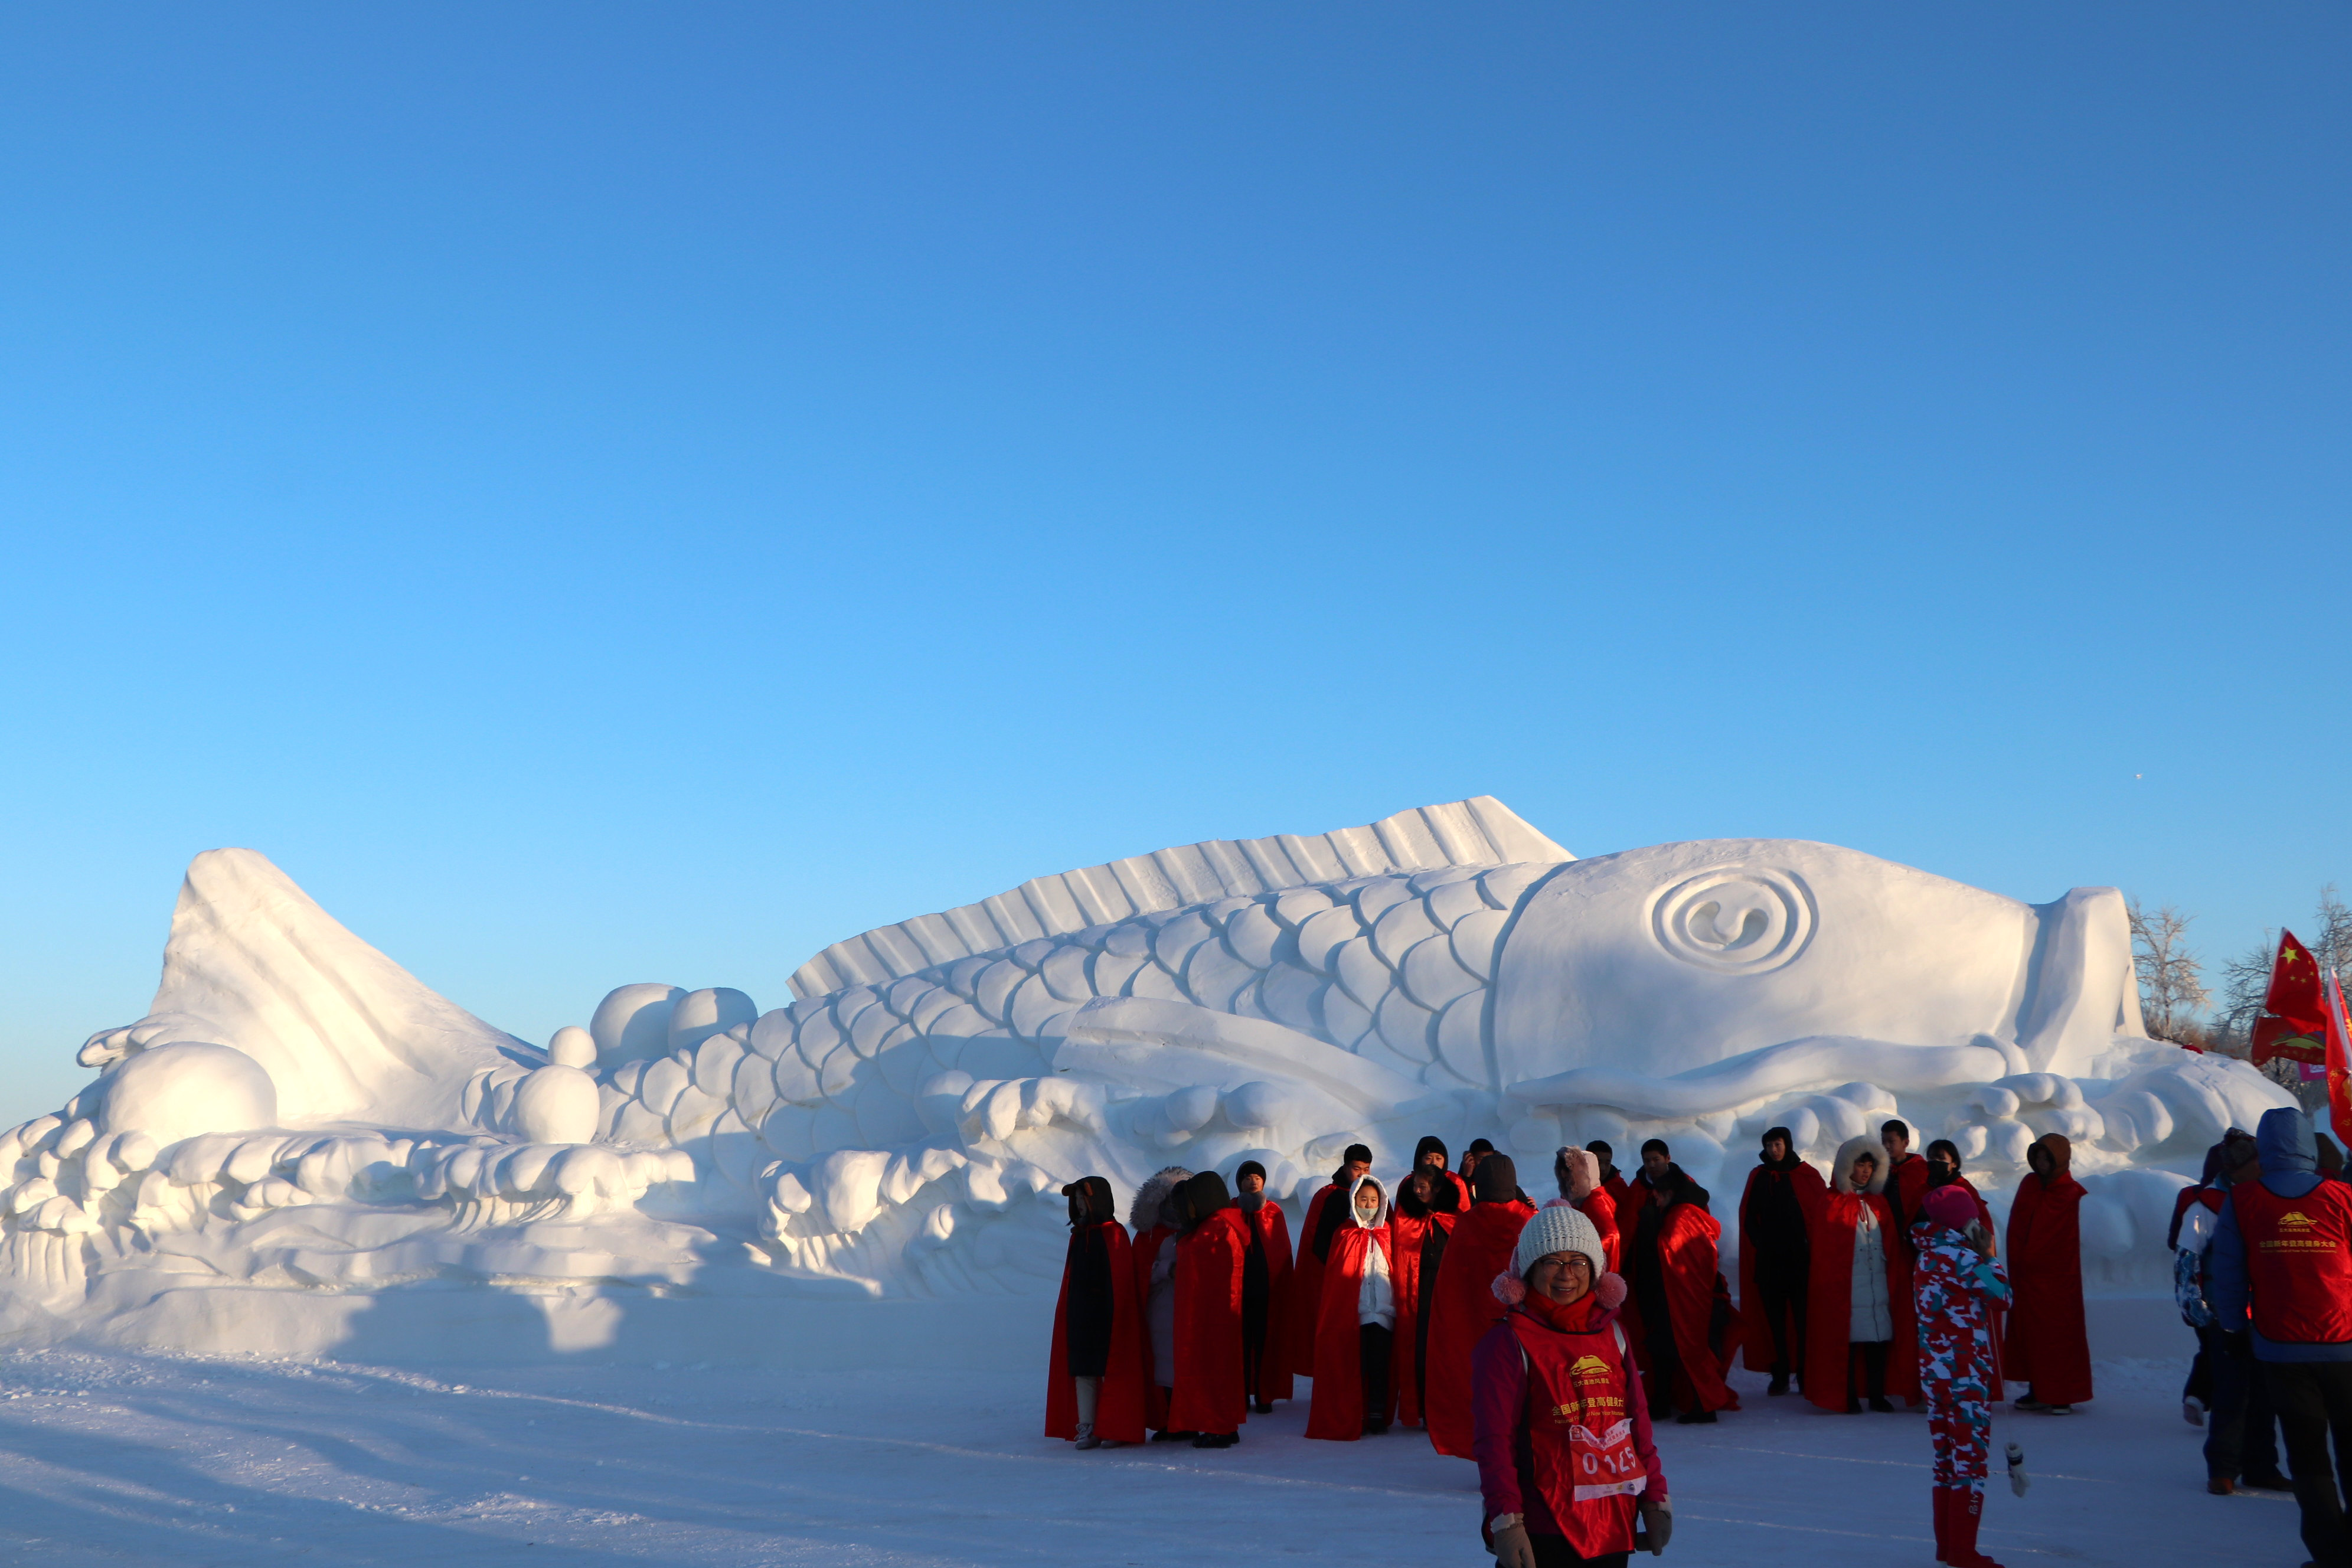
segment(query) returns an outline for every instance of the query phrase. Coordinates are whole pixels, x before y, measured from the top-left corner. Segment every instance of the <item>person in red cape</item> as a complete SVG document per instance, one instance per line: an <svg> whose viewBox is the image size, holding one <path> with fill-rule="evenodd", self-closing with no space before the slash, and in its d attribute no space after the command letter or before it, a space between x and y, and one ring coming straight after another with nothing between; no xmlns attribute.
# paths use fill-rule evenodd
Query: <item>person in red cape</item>
<svg viewBox="0 0 2352 1568"><path fill-rule="evenodd" d="M1395 1383L1399 1420L1418 1426L1423 1420L1426 1351L1431 1297L1451 1231L1459 1215L1458 1184L1450 1172L1423 1165L1411 1173L1401 1186L1391 1217L1388 1253L1396 1307L1395 1339Z"/></svg>
<svg viewBox="0 0 2352 1568"><path fill-rule="evenodd" d="M1602 1269L1613 1273L1619 1271L1621 1259L1621 1237L1616 1228L1616 1202L1600 1186L1599 1160L1588 1151L1563 1146L1555 1152L1554 1175L1559 1196L1548 1200L1542 1206L1546 1208L1563 1205L1575 1207L1595 1225L1604 1255Z"/></svg>
<svg viewBox="0 0 2352 1568"><path fill-rule="evenodd" d="M1489 1289L1495 1276L1507 1262L1521 1228L1535 1210L1519 1199L1515 1163L1508 1156L1489 1152L1481 1157L1473 1177L1474 1203L1452 1229L1430 1300L1431 1317L1425 1360L1424 1417L1431 1442L1439 1453L1474 1459L1471 1380L1472 1352L1503 1310Z"/></svg>
<svg viewBox="0 0 2352 1568"><path fill-rule="evenodd" d="M1475 1185L1475 1173L1477 1164L1496 1150L1490 1140L1481 1137L1473 1140L1467 1146L1459 1164L1458 1177L1467 1188Z"/></svg>
<svg viewBox="0 0 2352 1568"><path fill-rule="evenodd" d="M1926 1161L1909 1152L1912 1136L1908 1124L1899 1120L1889 1120L1881 1126L1880 1142L1887 1155L1885 1196L1895 1217L1895 1234L1907 1248L1914 1243L1910 1229L1921 1213L1919 1205L1932 1180Z"/></svg>
<svg viewBox="0 0 2352 1568"><path fill-rule="evenodd" d="M1482 1534L1499 1568L1559 1568L1583 1563L1622 1568L1634 1549L1663 1552L1672 1537L1672 1510L1637 1367L1617 1315L1623 1300L1623 1280L1600 1268L1601 1237L1586 1215L1572 1205L1555 1204L1526 1222L1506 1268L1489 1285L1506 1313L1482 1338L1474 1352L1474 1443L1482 1495Z"/></svg>
<svg viewBox="0 0 2352 1568"><path fill-rule="evenodd" d="M1763 1132L1759 1165L1750 1171L1737 1212L1744 1359L1748 1370L1769 1373L1769 1395L1788 1394L1792 1375L1801 1376L1805 1346L1810 1258L1809 1216L1827 1189L1818 1171L1796 1153L1790 1130L1775 1126Z"/></svg>
<svg viewBox="0 0 2352 1568"><path fill-rule="evenodd" d="M1194 1432L1195 1447L1222 1448L1238 1443L1238 1427L1246 1418L1242 1333L1244 1276L1251 1230L1217 1173L1204 1170L1185 1182L1179 1200L1188 1227L1177 1244L1174 1327L1175 1368L1170 1417L1172 1428Z"/></svg>
<svg viewBox="0 0 2352 1568"><path fill-rule="evenodd" d="M1670 1173L1680 1173L1672 1158L1670 1147L1664 1140L1653 1138L1644 1142L1641 1149L1641 1166L1630 1182L1623 1184L1616 1196L1618 1227L1621 1235L1621 1247L1632 1238L1642 1208L1648 1204L1656 1183Z"/></svg>
<svg viewBox="0 0 2352 1568"><path fill-rule="evenodd" d="M1937 1139L1928 1145L1925 1158L1928 1189L1944 1185L1957 1185L1967 1193L1985 1226L1989 1237L1997 1237L1998 1229L1991 1217L1991 1213L1981 1194L1963 1173L1962 1160L1956 1145L1950 1140ZM1998 1257L1999 1249L1997 1243L1992 1255Z"/></svg>
<svg viewBox="0 0 2352 1568"><path fill-rule="evenodd" d="M1237 1205L1251 1228L1250 1248L1245 1265L1244 1308L1244 1384L1256 1414L1270 1413L1275 1400L1288 1400L1295 1395L1284 1332L1293 1258L1286 1219L1279 1205L1268 1200L1265 1192L1266 1173L1262 1163L1244 1161L1236 1172Z"/></svg>
<svg viewBox="0 0 2352 1568"><path fill-rule="evenodd" d="M1307 1437L1349 1441L1387 1431L1394 1412L1393 1332L1397 1317L1388 1251L1388 1204L1380 1184L1369 1175L1358 1178L1349 1195L1347 1219L1335 1234L1326 1261Z"/></svg>
<svg viewBox="0 0 2352 1568"><path fill-rule="evenodd" d="M1612 1206L1612 1211L1623 1207L1629 1185L1614 1163L1612 1146L1604 1141L1595 1140L1586 1144L1586 1150L1596 1157L1601 1172L1601 1186Z"/></svg>
<svg viewBox="0 0 2352 1568"><path fill-rule="evenodd" d="M1320 1280L1324 1252L1342 1214L1328 1206L1334 1202L1344 1203L1345 1194L1356 1178L1369 1172L1372 1157L1368 1145L1349 1144L1330 1182L1314 1194L1302 1219L1294 1264L1286 1327L1290 1371L1297 1376L1313 1376L1315 1334L1320 1299Z"/></svg>
<svg viewBox="0 0 2352 1568"><path fill-rule="evenodd" d="M1859 1413L1865 1396L1873 1411L1890 1412L1889 1390L1907 1399L1917 1398L1917 1342L1909 1254L1891 1233L1892 1210L1884 1194L1886 1163L1881 1144L1859 1136L1841 1146L1833 1168L1834 1188L1817 1200L1811 1224L1806 1373L1801 1392L1810 1402L1825 1410Z"/></svg>
<svg viewBox="0 0 2352 1568"><path fill-rule="evenodd" d="M1067 1201L1071 1233L1051 1344L1045 1433L1087 1449L1144 1441L1144 1385L1140 1319L1128 1232L1117 1221L1114 1197L1107 1179L1089 1175L1061 1189Z"/></svg>
<svg viewBox="0 0 2352 1568"><path fill-rule="evenodd" d="M1449 1212L1457 1212L1467 1207L1471 1200L1468 1183L1447 1169L1448 1150L1444 1141L1433 1135L1424 1135L1417 1143L1414 1156L1413 1170L1429 1169L1453 1189L1455 1197Z"/></svg>
<svg viewBox="0 0 2352 1568"><path fill-rule="evenodd" d="M1139 1355L1143 1373L1146 1423L1159 1441L1189 1438L1192 1434L1173 1430L1170 1424L1170 1396L1174 1376L1174 1272L1177 1241L1181 1221L1177 1201L1178 1191L1192 1173L1181 1166L1164 1167L1139 1188L1130 1205L1129 1224L1135 1233L1129 1252L1135 1272L1137 1300L1143 1305Z"/></svg>
<svg viewBox="0 0 2352 1568"><path fill-rule="evenodd" d="M2018 1410L2061 1414L2093 1397L2081 1268L2079 1206L2086 1192L2070 1174L2071 1143L2062 1134L2051 1133L2039 1138L2027 1151L2031 1173L2021 1181L2011 1209L2004 1251L2013 1289L2002 1367L2006 1379L2028 1383L2027 1394L2012 1403Z"/></svg>
<svg viewBox="0 0 2352 1568"><path fill-rule="evenodd" d="M1630 1294L1626 1317L1638 1328L1633 1349L1645 1380L1653 1420L1680 1406L1679 1424L1712 1424L1720 1410L1739 1408L1738 1398L1723 1380L1737 1342L1720 1342L1716 1332L1720 1225L1707 1210L1708 1194L1671 1162L1663 1172L1646 1172L1632 1191L1645 1195L1620 1242Z"/></svg>

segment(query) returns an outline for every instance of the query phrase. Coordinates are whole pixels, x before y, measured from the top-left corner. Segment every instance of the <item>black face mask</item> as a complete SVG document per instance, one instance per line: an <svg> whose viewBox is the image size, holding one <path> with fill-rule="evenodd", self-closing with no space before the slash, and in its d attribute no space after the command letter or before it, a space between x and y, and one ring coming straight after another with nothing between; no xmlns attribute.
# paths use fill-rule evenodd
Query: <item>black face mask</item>
<svg viewBox="0 0 2352 1568"><path fill-rule="evenodd" d="M1945 1161L1931 1157L1927 1163L1931 1185L1939 1186L1948 1184L1958 1178L1959 1173L1958 1166Z"/></svg>

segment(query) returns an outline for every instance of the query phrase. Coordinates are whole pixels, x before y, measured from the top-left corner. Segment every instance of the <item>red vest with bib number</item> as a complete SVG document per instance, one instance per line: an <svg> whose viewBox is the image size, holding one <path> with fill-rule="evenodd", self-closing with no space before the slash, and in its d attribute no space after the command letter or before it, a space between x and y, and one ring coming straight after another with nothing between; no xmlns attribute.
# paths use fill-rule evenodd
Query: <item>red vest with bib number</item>
<svg viewBox="0 0 2352 1568"><path fill-rule="evenodd" d="M1508 1317L1527 1360L1527 1420L1536 1487L1574 1552L1586 1558L1632 1551L1636 1498L1647 1486L1647 1468L1633 1443L1633 1381L1627 1371L1619 1331L1613 1322L1596 1333L1576 1334L1553 1331L1517 1310Z"/></svg>
<svg viewBox="0 0 2352 1568"><path fill-rule="evenodd" d="M2253 1325L2265 1340L2284 1343L2336 1343L2352 1342L2352 1186L2326 1180L2303 1198L2283 1198L2255 1181L2233 1185L2229 1197L2244 1246Z"/></svg>

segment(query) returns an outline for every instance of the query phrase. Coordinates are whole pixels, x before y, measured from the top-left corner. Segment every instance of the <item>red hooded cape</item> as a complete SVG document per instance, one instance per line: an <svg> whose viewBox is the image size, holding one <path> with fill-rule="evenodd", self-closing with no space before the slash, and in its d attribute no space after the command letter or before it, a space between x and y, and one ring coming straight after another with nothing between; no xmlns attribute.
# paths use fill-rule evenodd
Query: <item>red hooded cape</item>
<svg viewBox="0 0 2352 1568"><path fill-rule="evenodd" d="M1795 1188L1801 1213L1812 1215L1827 1190L1827 1184L1811 1164L1800 1160L1793 1170L1784 1173L1772 1171L1760 1164L1750 1170L1736 1216L1738 1224L1739 1288L1745 1365L1751 1371L1770 1373L1774 1343L1769 1319L1755 1278L1759 1247L1750 1244L1748 1214L1760 1184L1775 1180L1786 1180ZM1806 1345L1801 1338L1791 1348L1795 1369L1801 1377Z"/></svg>
<svg viewBox="0 0 2352 1568"><path fill-rule="evenodd" d="M1101 1384L1096 1419L1096 1435L1110 1442L1139 1443L1144 1441L1144 1390L1149 1379L1143 1374L1150 1352L1137 1352L1142 1334L1141 1309L1134 1286L1131 1251L1125 1227L1113 1220L1098 1222L1108 1251L1113 1301L1113 1319L1109 1352ZM1075 1439L1078 1422L1075 1381L1067 1370L1066 1329L1069 1281L1066 1265L1055 1312L1050 1354L1045 1436Z"/></svg>
<svg viewBox="0 0 2352 1568"><path fill-rule="evenodd" d="M1395 1356L1392 1373L1399 1419L1415 1426L1423 1421L1417 1389L1418 1310L1422 1280L1421 1250L1433 1226L1450 1236L1460 1214L1453 1212L1433 1212L1423 1218L1412 1218L1392 1208L1389 1226L1388 1254L1396 1304Z"/></svg>
<svg viewBox="0 0 2352 1568"><path fill-rule="evenodd" d="M1324 1270L1316 1342L1318 1361L1313 1379L1309 1419L1304 1435L1310 1438L1351 1441L1360 1439L1366 1419L1392 1420L1394 1406L1393 1372L1388 1407L1377 1412L1366 1411L1360 1361L1359 1308L1360 1293L1371 1253L1378 1251L1387 1260L1387 1226L1365 1226L1351 1213L1334 1235Z"/></svg>
<svg viewBox="0 0 2352 1568"><path fill-rule="evenodd" d="M1710 1333L1717 1301L1720 1223L1696 1202L1677 1202L1663 1211L1656 1242L1668 1300L1667 1307L1682 1374L1671 1394L1675 1404L1715 1411L1739 1408L1738 1397L1723 1381L1738 1351L1738 1336L1735 1331L1720 1348L1711 1343ZM1633 1268L1625 1271L1629 1295L1623 1315L1629 1322L1641 1323L1640 1302L1633 1289ZM1646 1334L1631 1335L1637 1360L1646 1376L1651 1373Z"/></svg>
<svg viewBox="0 0 2352 1568"><path fill-rule="evenodd" d="M2070 1174L2071 1148L2066 1140L2053 1133L2038 1141L2054 1155L2056 1166L2049 1181L2032 1173L2021 1180L2011 1211L2003 1256L2013 1286L2001 1371L2007 1380L2028 1382L2033 1397L2052 1405L2073 1405L2094 1397L2085 1324L2080 1252L2079 1205L2086 1192Z"/></svg>
<svg viewBox="0 0 2352 1568"><path fill-rule="evenodd" d="M1896 1213L1897 1227L1904 1238L1906 1250L1911 1248L1910 1226L1921 1217L1923 1198L1929 1186L1929 1175L1926 1160L1919 1155L1908 1154L1900 1164L1890 1167L1885 1194Z"/></svg>
<svg viewBox="0 0 2352 1568"><path fill-rule="evenodd" d="M1255 1234L1267 1268L1266 1342L1259 1365L1259 1387L1245 1390L1252 1396L1267 1401L1294 1398L1293 1373L1289 1365L1288 1304L1293 1268L1291 1244L1286 1216L1278 1205L1269 1200L1244 1216Z"/></svg>
<svg viewBox="0 0 2352 1568"><path fill-rule="evenodd" d="M1602 1267L1604 1272L1619 1272L1622 1248L1622 1237L1617 1223L1617 1203L1604 1189L1597 1189L1586 1198L1571 1205L1593 1223L1599 1234L1605 1256Z"/></svg>
<svg viewBox="0 0 2352 1568"><path fill-rule="evenodd" d="M1246 1418L1242 1331L1244 1274L1249 1236L1247 1223L1237 1208L1227 1206L1209 1215L1180 1238L1174 1279L1174 1330L1175 1377L1169 1418L1172 1429L1206 1434L1233 1434Z"/></svg>
<svg viewBox="0 0 2352 1568"><path fill-rule="evenodd" d="M1296 1376L1313 1376L1318 1315L1320 1304L1320 1284L1324 1260L1315 1256L1312 1245L1323 1206L1340 1188L1330 1183L1314 1194L1305 1214L1297 1238L1288 1305L1289 1369Z"/></svg>
<svg viewBox="0 0 2352 1568"><path fill-rule="evenodd" d="M1454 1224L1433 1289L1426 1373L1427 1408L1424 1414L1433 1446L1441 1453L1475 1460L1471 1376L1473 1357L1477 1342L1506 1310L1491 1291L1495 1276L1507 1270L1519 1232L1535 1210L1529 1205L1514 1201L1506 1203L1476 1203Z"/></svg>
<svg viewBox="0 0 2352 1568"><path fill-rule="evenodd" d="M1850 1340L1854 1237L1862 1210L1865 1204L1876 1214L1886 1266L1892 1332L1886 1374L1887 1394L1908 1401L1919 1398L1916 1327L1910 1253L1892 1234L1892 1211L1882 1194L1826 1191L1819 1197L1811 1226L1806 1371L1801 1390L1810 1402L1826 1410L1844 1413L1850 1394Z"/></svg>
<svg viewBox="0 0 2352 1568"><path fill-rule="evenodd" d="M1601 1180L1600 1191L1606 1194L1614 1212L1622 1211L1630 1185L1620 1173L1612 1173Z"/></svg>
<svg viewBox="0 0 2352 1568"><path fill-rule="evenodd" d="M1138 1345L1144 1393L1146 1423L1154 1430L1169 1429L1169 1397L1166 1390L1157 1383L1155 1359L1147 1316L1150 1289L1150 1276L1161 1243L1174 1232L1171 1226L1157 1225L1136 1233L1130 1247L1139 1327Z"/></svg>

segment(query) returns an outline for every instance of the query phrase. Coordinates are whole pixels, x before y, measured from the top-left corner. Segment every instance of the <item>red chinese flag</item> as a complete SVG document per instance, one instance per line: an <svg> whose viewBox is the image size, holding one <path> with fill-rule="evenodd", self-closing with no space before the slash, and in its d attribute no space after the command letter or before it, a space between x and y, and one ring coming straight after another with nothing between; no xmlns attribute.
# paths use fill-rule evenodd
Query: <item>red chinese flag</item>
<svg viewBox="0 0 2352 1568"><path fill-rule="evenodd" d="M2339 975L2330 973L2326 988L2326 1076L2328 1096L2331 1127L2339 1141L2352 1136L2352 1025L2348 1025Z"/></svg>
<svg viewBox="0 0 2352 1568"><path fill-rule="evenodd" d="M2283 931L2264 1005L2264 1011L2286 1022L2294 1032L2320 1038L2326 1030L2326 1007L2323 999L2320 970L2310 952L2288 931Z"/></svg>

